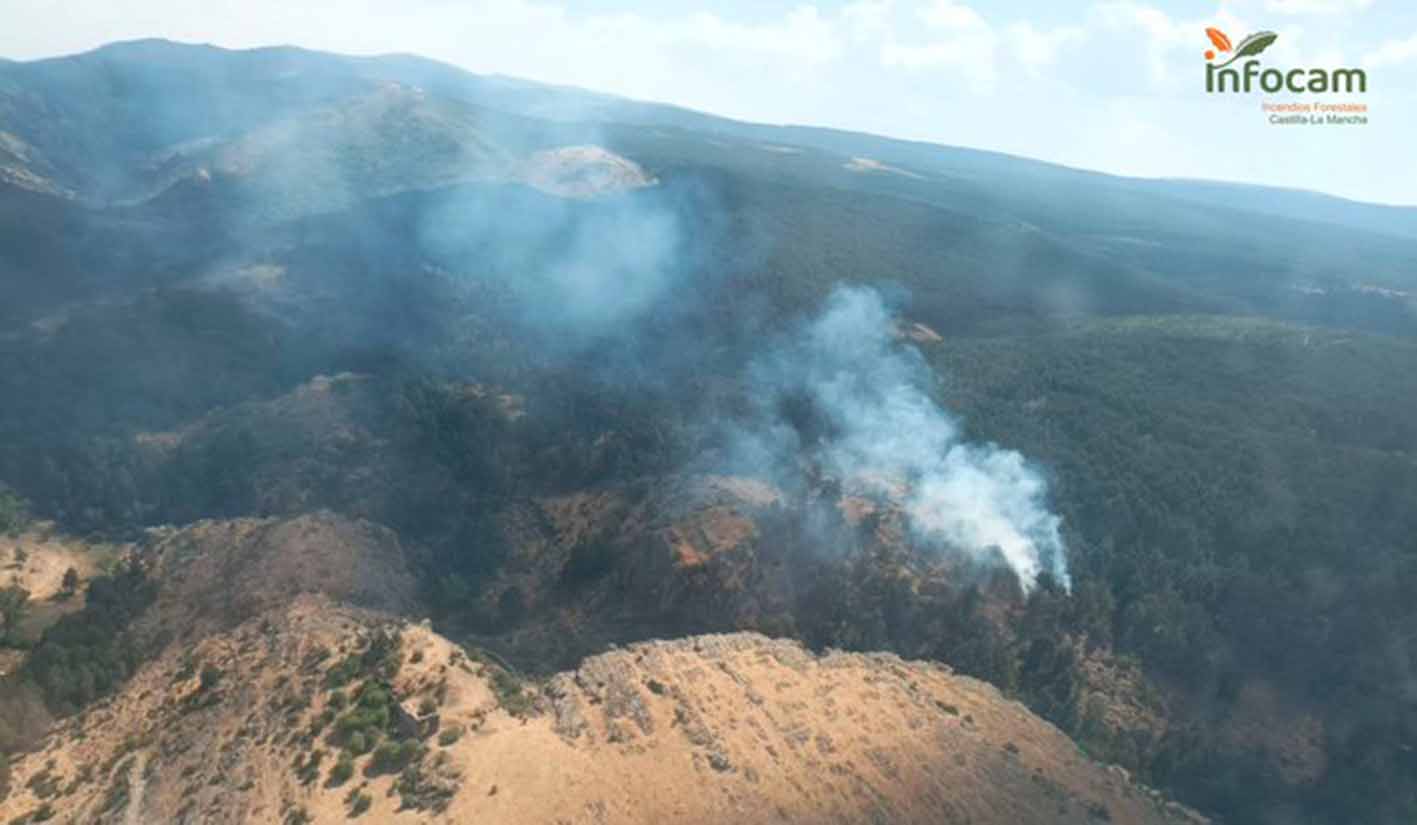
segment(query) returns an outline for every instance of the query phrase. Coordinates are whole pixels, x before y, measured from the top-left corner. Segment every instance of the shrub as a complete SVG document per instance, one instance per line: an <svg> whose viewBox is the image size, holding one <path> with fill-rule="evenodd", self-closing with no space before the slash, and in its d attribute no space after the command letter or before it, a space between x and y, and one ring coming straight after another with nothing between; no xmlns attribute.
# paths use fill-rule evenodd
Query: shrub
<svg viewBox="0 0 1417 825"><path fill-rule="evenodd" d="M353 774L354 766L350 752L341 752L335 764L331 769L326 785L331 788L339 787L347 781Z"/></svg>
<svg viewBox="0 0 1417 825"><path fill-rule="evenodd" d="M358 675L360 668L358 656L350 656L329 669L326 674L326 685L332 688L340 688L352 681Z"/></svg>
<svg viewBox="0 0 1417 825"><path fill-rule="evenodd" d="M496 666L492 672L492 687L502 707L509 713L515 716L524 717L530 714L535 708L535 703L533 697L525 691L520 680L505 669Z"/></svg>
<svg viewBox="0 0 1417 825"><path fill-rule="evenodd" d="M375 733L385 728L389 720L389 714L387 708L356 708L339 717L336 723L337 732L348 736L357 733Z"/></svg>
<svg viewBox="0 0 1417 825"><path fill-rule="evenodd" d="M380 744L374 751L367 769L366 774L371 776L386 773L390 773L401 770L420 755L421 747L417 741L409 739L398 742L387 741Z"/></svg>
<svg viewBox="0 0 1417 825"><path fill-rule="evenodd" d="M372 798L367 794L357 789L350 792L346 799L349 809L348 814L350 818L356 818L368 811L372 804Z"/></svg>
<svg viewBox="0 0 1417 825"><path fill-rule="evenodd" d="M0 487L0 533L13 533L23 529L28 520L27 508L24 501L7 489Z"/></svg>
<svg viewBox="0 0 1417 825"><path fill-rule="evenodd" d="M29 591L16 585L0 589L0 643L7 645L20 645L19 627L29 610Z"/></svg>
<svg viewBox="0 0 1417 825"><path fill-rule="evenodd" d="M312 739L320 734L328 725L332 723L335 717L335 709L327 707L319 714L314 717L311 721L308 728L308 736Z"/></svg>
<svg viewBox="0 0 1417 825"><path fill-rule="evenodd" d="M27 782L27 786L36 797L42 800L48 799L57 793L59 778L54 775L47 765L45 769L33 775Z"/></svg>
<svg viewBox="0 0 1417 825"><path fill-rule="evenodd" d="M368 709L379 709L387 707L392 702L392 691L386 686L371 682L366 682L357 692L356 697L358 707Z"/></svg>
<svg viewBox="0 0 1417 825"><path fill-rule="evenodd" d="M64 600L71 598L76 594L80 581L77 569L71 566L65 570L61 583L61 588L56 595L59 599Z"/></svg>
<svg viewBox="0 0 1417 825"><path fill-rule="evenodd" d="M196 672L196 666L189 654L185 654L182 660L182 664L174 674L173 679L174 684L179 683L191 678Z"/></svg>
<svg viewBox="0 0 1417 825"><path fill-rule="evenodd" d="M399 810L421 810L430 809L437 814L445 810L456 789L455 785L425 777L423 763L413 763L404 769L394 787L400 797Z"/></svg>
<svg viewBox="0 0 1417 825"><path fill-rule="evenodd" d="M199 677L199 689L204 692L213 688L219 683L224 674L220 668L214 665L208 664L202 667Z"/></svg>
<svg viewBox="0 0 1417 825"><path fill-rule="evenodd" d="M362 651L346 657L327 671L325 677L327 688L340 688L362 676L378 679L391 679L398 674L401 663L401 638L397 631L380 628L372 632L366 645ZM307 657L313 664L320 660Z"/></svg>
<svg viewBox="0 0 1417 825"><path fill-rule="evenodd" d="M128 803L129 798L128 768L130 763L124 760L112 773L112 781L106 794L101 811L105 813L122 811Z"/></svg>
<svg viewBox="0 0 1417 825"><path fill-rule="evenodd" d="M319 767L325 755L325 751L317 749L310 754L308 759L298 755L294 764L297 777L301 785L308 786L318 777Z"/></svg>

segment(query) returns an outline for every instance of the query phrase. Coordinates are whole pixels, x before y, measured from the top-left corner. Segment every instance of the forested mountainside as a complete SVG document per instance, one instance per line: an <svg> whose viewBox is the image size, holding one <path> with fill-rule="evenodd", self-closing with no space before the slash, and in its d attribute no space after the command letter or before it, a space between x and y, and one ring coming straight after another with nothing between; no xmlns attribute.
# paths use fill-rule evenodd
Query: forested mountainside
<svg viewBox="0 0 1417 825"><path fill-rule="evenodd" d="M589 656L651 639L753 631L807 645L928 660L991 683L1072 737L1083 752L1228 823L1410 822L1417 814L1417 528L1417 210L1363 205L1303 192L1108 177L1007 156L800 127L773 127L460 71L413 57L351 58L286 48L239 52L145 40L56 60L0 64L0 519L15 575L0 604L9 656L3 731L26 784L70 727L100 724L106 708L158 701L154 683L200 645L237 645L235 625L269 615L271 648L301 652L303 625L280 611L311 589L373 622L432 618L432 630L521 678L537 703ZM162 762L110 730L115 771L72 785L103 797L113 776L142 777ZM221 581L274 584L249 603L190 588L185 552ZM328 546L356 548L360 576L301 586ZM84 802L89 813L167 804L182 785L168 775L107 806ZM11 783L12 814L65 813L63 798ZM257 802L294 816L300 781ZM401 682L368 672L371 713ZM61 720L41 748L42 706ZM227 618L203 620L197 606L216 601ZM72 565L72 588L50 581Z"/></svg>

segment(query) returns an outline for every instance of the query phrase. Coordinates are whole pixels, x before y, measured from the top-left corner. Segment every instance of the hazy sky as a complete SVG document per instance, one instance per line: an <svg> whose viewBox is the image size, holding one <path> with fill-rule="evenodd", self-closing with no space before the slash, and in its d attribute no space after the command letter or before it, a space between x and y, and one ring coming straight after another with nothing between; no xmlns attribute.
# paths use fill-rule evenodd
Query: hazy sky
<svg viewBox="0 0 1417 825"><path fill-rule="evenodd" d="M1128 175L1201 177L1315 189L1367 200L1417 205L1417 3L1412 0L1148 0L954 2L950 0L687 0L333 0L316 4L278 0L0 0L0 57L28 59L82 51L112 40L154 36L233 47L286 44L351 53L413 52L479 71L574 85L756 121L824 125L1002 151ZM1268 124L1261 101L1336 100L1312 95L1207 95L1204 91L1205 26L1219 26L1237 43L1245 34L1266 28L1281 34L1263 61L1278 68L1360 66L1369 73L1369 94L1347 98L1369 104L1368 126L1279 126Z"/></svg>

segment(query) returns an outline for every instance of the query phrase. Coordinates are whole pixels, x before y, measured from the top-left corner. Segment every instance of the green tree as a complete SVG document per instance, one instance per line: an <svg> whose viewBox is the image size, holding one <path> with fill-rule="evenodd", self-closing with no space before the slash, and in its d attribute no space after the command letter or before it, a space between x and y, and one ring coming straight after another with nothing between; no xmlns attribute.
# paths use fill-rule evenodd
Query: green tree
<svg viewBox="0 0 1417 825"><path fill-rule="evenodd" d="M11 645L17 643L19 626L28 612L29 591L21 587L13 585L0 590L0 643Z"/></svg>
<svg viewBox="0 0 1417 825"><path fill-rule="evenodd" d="M77 591L80 581L77 570L71 566L65 570L61 583L61 588L58 595L63 599L71 598Z"/></svg>
<svg viewBox="0 0 1417 825"><path fill-rule="evenodd" d="M7 489L0 487L0 533L11 533L16 532L23 528L27 520L27 509L24 501Z"/></svg>
<svg viewBox="0 0 1417 825"><path fill-rule="evenodd" d="M351 777L354 769L352 757L348 751L341 751L335 764L331 770L327 782L327 787L339 787Z"/></svg>

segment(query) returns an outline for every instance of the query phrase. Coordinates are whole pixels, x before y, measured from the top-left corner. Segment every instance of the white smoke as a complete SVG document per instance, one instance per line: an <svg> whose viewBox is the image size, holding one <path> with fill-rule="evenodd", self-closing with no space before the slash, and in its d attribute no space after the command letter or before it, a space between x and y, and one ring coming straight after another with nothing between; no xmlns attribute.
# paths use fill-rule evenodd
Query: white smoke
<svg viewBox="0 0 1417 825"><path fill-rule="evenodd" d="M1069 584L1058 516L1048 511L1046 482L1018 453L990 444L966 444L954 419L933 400L928 390L933 374L917 349L898 341L891 317L879 294L869 288L840 287L831 295L824 312L797 335L753 366L751 379L758 392L760 418L744 443L759 459L776 452L776 467L791 466L782 451L805 452L826 472L848 486L899 500L917 537L946 544L983 561L1002 557L1028 591L1045 569L1065 586ZM800 429L782 420L783 399L805 400L817 420L806 445L799 442Z"/></svg>

